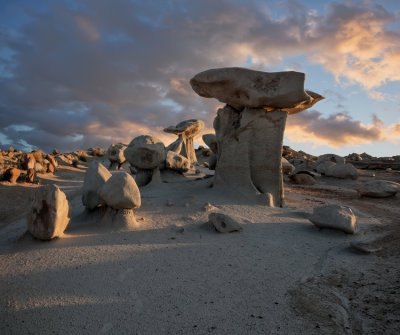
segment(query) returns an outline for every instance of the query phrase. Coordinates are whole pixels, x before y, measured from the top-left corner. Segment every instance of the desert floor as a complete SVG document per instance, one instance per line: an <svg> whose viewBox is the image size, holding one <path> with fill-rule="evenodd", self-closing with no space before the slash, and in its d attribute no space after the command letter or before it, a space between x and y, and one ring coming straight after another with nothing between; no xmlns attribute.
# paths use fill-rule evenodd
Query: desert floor
<svg viewBox="0 0 400 335"><path fill-rule="evenodd" d="M0 334L307 334L400 334L400 196L384 199L358 198L355 187L372 178L400 181L400 172L360 171L361 177L356 181L321 177L315 186L299 186L287 181L285 185L286 208L270 208L236 201L234 194L216 195L210 185L213 178L201 178L210 171L201 167L202 174L190 174L184 179L141 189L142 207L134 212L139 226L133 230L113 230L101 224L101 213L86 213L81 202L81 188L87 163L83 163L77 167L60 166L54 174L39 175L41 184L56 183L66 194L72 208L72 219L63 237L47 242L35 240L26 230L25 216L29 207L30 195L38 185L0 183ZM342 204L354 208L361 231L358 235L350 235L329 229L319 230L307 219L313 208L324 204ZM242 233L218 234L207 222L209 213L214 210L235 216L243 226ZM366 254L351 247L350 242L361 242L373 252Z"/></svg>

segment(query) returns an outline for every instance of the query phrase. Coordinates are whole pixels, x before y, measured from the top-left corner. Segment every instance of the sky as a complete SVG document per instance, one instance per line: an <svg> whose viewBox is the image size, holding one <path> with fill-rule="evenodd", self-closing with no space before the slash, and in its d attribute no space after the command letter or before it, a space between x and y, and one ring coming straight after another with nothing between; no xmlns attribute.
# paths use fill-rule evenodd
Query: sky
<svg viewBox="0 0 400 335"><path fill-rule="evenodd" d="M306 73L305 88L323 95L325 99L304 112L288 117L283 144L312 154L335 153L341 155L366 152L376 157L400 155L400 0L360 1L289 0L285 1L251 0L47 0L1 0L0 5L0 147L5 149L11 146L25 151L37 148L50 153L54 147L63 152L94 147L106 147L115 142L129 143L134 137L146 134L156 136L168 145L176 136L162 132L164 128L192 118L204 120L206 126L203 133L213 133L212 123L217 110L224 105L215 99L200 98L190 87L189 80L197 73L212 68L236 66L270 72L294 70ZM201 136L195 140L202 145Z"/></svg>

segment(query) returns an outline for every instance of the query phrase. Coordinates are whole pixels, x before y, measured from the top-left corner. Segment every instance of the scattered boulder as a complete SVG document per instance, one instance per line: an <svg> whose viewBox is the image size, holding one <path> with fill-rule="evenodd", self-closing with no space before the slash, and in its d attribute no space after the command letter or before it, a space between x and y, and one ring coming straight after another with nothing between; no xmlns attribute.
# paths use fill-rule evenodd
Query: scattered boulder
<svg viewBox="0 0 400 335"><path fill-rule="evenodd" d="M45 159L47 159L54 167L54 169L58 167L58 164L53 156L49 154L48 153L45 157Z"/></svg>
<svg viewBox="0 0 400 335"><path fill-rule="evenodd" d="M12 167L5 171L3 179L11 183L16 183L22 171L15 167Z"/></svg>
<svg viewBox="0 0 400 335"><path fill-rule="evenodd" d="M329 161L333 162L337 164L345 164L345 158L342 157L335 154L326 154L319 156L316 162L316 165L318 165L323 162L325 161Z"/></svg>
<svg viewBox="0 0 400 335"><path fill-rule="evenodd" d="M351 164L347 163L348 164L337 164L330 167L326 170L325 175L330 177L334 177L344 179L353 179L353 180L357 179L359 174L358 173L357 169Z"/></svg>
<svg viewBox="0 0 400 335"><path fill-rule="evenodd" d="M95 148L89 148L87 151L88 154L92 156L94 156L101 157L105 155L105 151L101 148L97 147L93 147Z"/></svg>
<svg viewBox="0 0 400 335"><path fill-rule="evenodd" d="M23 170L33 169L35 168L36 160L33 154L31 153L24 153L21 158L20 161L20 165Z"/></svg>
<svg viewBox="0 0 400 335"><path fill-rule="evenodd" d="M55 185L49 185L42 186L37 188L34 194L32 203L27 217L28 231L35 237L42 240L48 240L62 236L70 220L70 215L68 202L65 193L63 192Z"/></svg>
<svg viewBox="0 0 400 335"><path fill-rule="evenodd" d="M225 214L213 212L214 213L210 213L208 217L209 221L219 233L228 233L236 231L241 231L242 229L241 225L233 218L232 217Z"/></svg>
<svg viewBox="0 0 400 335"><path fill-rule="evenodd" d="M316 184L316 180L310 175L305 173L296 173L291 177L293 181L297 184L302 185L312 185Z"/></svg>
<svg viewBox="0 0 400 335"><path fill-rule="evenodd" d="M43 160L45 156L44 152L40 150L34 150L30 153L32 153L36 161L36 162L41 163L42 163Z"/></svg>
<svg viewBox="0 0 400 335"><path fill-rule="evenodd" d="M325 175L327 170L331 167L336 165L336 163L332 161L328 160L320 162L318 165L317 164L315 170L319 173Z"/></svg>
<svg viewBox="0 0 400 335"><path fill-rule="evenodd" d="M97 206L105 204L104 202L99 196L98 191L106 182L111 176L111 174L103 165L96 161L92 161L89 166L85 174L84 181L82 189L82 202L85 207L90 210L94 210Z"/></svg>
<svg viewBox="0 0 400 335"><path fill-rule="evenodd" d="M166 162L166 168L171 169L177 171L181 173L183 172L187 172L190 168L190 161L185 157L174 152L168 150L167 154L165 164Z"/></svg>
<svg viewBox="0 0 400 335"><path fill-rule="evenodd" d="M126 160L124 153L124 152L127 147L125 144L119 143L115 143L117 144L113 144L108 148L107 152L110 163L109 169L110 168L111 169L115 166L117 166L118 170L120 169L122 165Z"/></svg>
<svg viewBox="0 0 400 335"><path fill-rule="evenodd" d="M390 197L396 195L396 193L400 192L400 185L399 183L383 180L373 180L364 184L357 189L359 196L363 196L377 198L383 198Z"/></svg>
<svg viewBox="0 0 400 335"><path fill-rule="evenodd" d="M282 157L281 159L282 165L282 172L287 175L292 174L295 170L295 165L294 167L291 163L290 164L286 158Z"/></svg>
<svg viewBox="0 0 400 335"><path fill-rule="evenodd" d="M353 212L351 208L345 206L335 205L328 205L315 208L312 215L309 219L312 223L318 227L323 228L328 228L340 230L344 232L349 234L353 234L357 233L359 229L356 221L356 217Z"/></svg>
<svg viewBox="0 0 400 335"><path fill-rule="evenodd" d="M54 156L59 154L59 151L55 148L54 148L52 153L53 153Z"/></svg>
<svg viewBox="0 0 400 335"><path fill-rule="evenodd" d="M161 180L159 167L161 163L165 161L166 157L166 152L165 147L162 141L154 137L147 135L143 135L133 139L125 150L125 156L131 165L135 167L137 171L136 178L136 182L138 186L144 186L150 183L155 184L161 183Z"/></svg>
<svg viewBox="0 0 400 335"><path fill-rule="evenodd" d="M173 151L185 157L192 163L198 162L197 161L194 148L194 138L203 130L204 126L204 122L200 120L190 119L191 120L186 120L179 123L175 126L171 126L164 129L164 132L176 134L178 138L175 142L171 143L169 147L172 147L171 151ZM177 151L180 146L181 150Z"/></svg>
<svg viewBox="0 0 400 335"><path fill-rule="evenodd" d="M349 154L346 158L350 160L357 161L361 161L363 160L362 156L356 153L351 153L353 154Z"/></svg>
<svg viewBox="0 0 400 335"><path fill-rule="evenodd" d="M46 171L45 167L41 164L41 163L37 162L35 164L35 171L38 173L45 173ZM43 163L43 160L42 161Z"/></svg>
<svg viewBox="0 0 400 335"><path fill-rule="evenodd" d="M113 175L99 188L98 193L99 196L106 205L114 209L130 209L139 208L141 205L141 199L140 192L135 181L132 176L125 172L120 172Z"/></svg>

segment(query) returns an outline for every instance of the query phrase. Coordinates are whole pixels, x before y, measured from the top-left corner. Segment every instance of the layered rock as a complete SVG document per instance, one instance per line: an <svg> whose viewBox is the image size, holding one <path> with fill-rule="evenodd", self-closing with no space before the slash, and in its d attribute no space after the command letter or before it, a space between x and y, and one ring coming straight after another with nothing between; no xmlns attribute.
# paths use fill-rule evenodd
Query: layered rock
<svg viewBox="0 0 400 335"><path fill-rule="evenodd" d="M161 183L160 171L159 167L166 160L166 150L162 141L154 137L147 135L143 135L133 139L125 150L124 154L127 160L137 171L136 178L136 182L138 186L144 186L151 183L154 184Z"/></svg>
<svg viewBox="0 0 400 335"><path fill-rule="evenodd" d="M64 193L55 185L50 184L37 188L34 194L32 203L27 218L28 231L35 237L42 240L48 240L62 236L70 220L70 214L68 202Z"/></svg>
<svg viewBox="0 0 400 335"><path fill-rule="evenodd" d="M296 72L288 72L268 73L239 68L225 68L205 71L196 75L190 82L195 92L204 97L213 97L228 104L223 108L218 110L214 123L218 150L214 186L217 189L242 196L257 202L272 206L283 206L283 195L282 170L281 158L282 154L282 141L287 115L300 112L324 98L318 94L314 93L308 94L304 90L304 84L305 74Z"/></svg>
<svg viewBox="0 0 400 335"><path fill-rule="evenodd" d="M192 163L198 162L197 161L194 148L194 138L201 132L204 127L204 122L200 120L190 119L191 120L186 120L179 123L175 126L171 126L164 129L165 132L170 133L177 134L178 138L175 142L171 143L167 151L173 151L185 157Z"/></svg>
<svg viewBox="0 0 400 335"><path fill-rule="evenodd" d="M111 176L111 173L103 165L96 161L90 162L90 164L85 174L84 181L82 189L82 202L85 207L89 210L93 210L98 206L104 204L104 202L99 196L98 191L106 182Z"/></svg>

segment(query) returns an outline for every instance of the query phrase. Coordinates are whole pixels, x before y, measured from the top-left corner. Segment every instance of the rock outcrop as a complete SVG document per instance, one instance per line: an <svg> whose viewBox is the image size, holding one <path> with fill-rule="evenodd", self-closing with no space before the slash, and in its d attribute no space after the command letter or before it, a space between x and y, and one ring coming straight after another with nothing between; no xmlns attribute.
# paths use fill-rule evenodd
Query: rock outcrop
<svg viewBox="0 0 400 335"><path fill-rule="evenodd" d="M56 186L51 184L37 188L34 194L32 203L27 218L28 231L35 237L42 240L48 240L62 236L70 220L70 214L68 202L64 193Z"/></svg>
<svg viewBox="0 0 400 335"><path fill-rule="evenodd" d="M178 138L175 142L171 143L167 150L173 151L185 157L192 163L198 162L197 161L194 148L194 138L201 132L204 127L204 122L200 120L190 119L191 120L186 120L179 123L175 126L171 126L164 129L164 132L176 134Z"/></svg>
<svg viewBox="0 0 400 335"><path fill-rule="evenodd" d="M328 205L315 208L312 215L309 219L312 223L318 227L323 228L328 228L340 230L346 233L350 234L354 234L358 232L358 226L356 222L356 217L353 212L351 208L345 206L335 205Z"/></svg>
<svg viewBox="0 0 400 335"><path fill-rule="evenodd" d="M98 206L104 204L104 202L99 196L98 191L106 182L111 176L111 173L103 165L96 161L92 161L89 166L85 174L84 181L82 189L82 202L85 207L89 210L93 210Z"/></svg>
<svg viewBox="0 0 400 335"><path fill-rule="evenodd" d="M124 154L127 160L136 170L136 182L138 186L144 186L150 184L150 183L155 184L161 183L160 171L159 167L166 160L166 150L162 141L154 137L147 135L143 135L133 139L125 150Z"/></svg>
<svg viewBox="0 0 400 335"><path fill-rule="evenodd" d="M218 148L216 169L214 180L214 188L271 206L282 206L284 202L283 197L283 184L281 159L282 155L282 141L287 115L300 112L323 98L320 94L304 92L304 86L305 74L296 72L288 72L268 73L239 68L223 68L205 71L192 78L190 82L194 91L203 97L213 97L228 104L223 108L218 110L214 123Z"/></svg>

